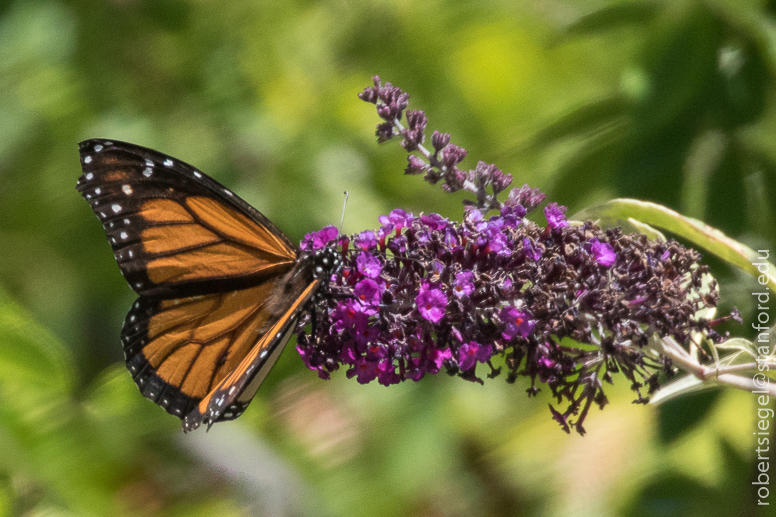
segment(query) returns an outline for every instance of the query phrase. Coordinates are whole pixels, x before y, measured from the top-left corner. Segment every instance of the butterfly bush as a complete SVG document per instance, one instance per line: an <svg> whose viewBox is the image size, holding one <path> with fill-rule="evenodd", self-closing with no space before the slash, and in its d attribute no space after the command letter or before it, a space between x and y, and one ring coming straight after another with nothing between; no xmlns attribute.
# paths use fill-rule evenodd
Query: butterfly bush
<svg viewBox="0 0 776 517"><path fill-rule="evenodd" d="M331 277L325 293L316 299L314 309L299 322L297 348L307 366L325 379L342 367L348 376L363 384L375 381L386 386L443 372L481 383L504 372L509 383L525 377L529 396L545 385L559 406L549 405L552 415L565 431L585 432L583 422L593 404L602 408L607 402L603 384L612 382L614 373L623 373L642 404L658 387L658 373L673 374L670 358L648 352L645 347L652 336L669 336L686 345L694 332L702 331L719 341L710 321L693 318L697 311L717 305L717 289L700 294L707 267L699 264L700 254L675 242L654 242L639 234L625 235L618 229L602 230L589 221L577 226L568 223L564 207L550 202L544 209L544 227L525 218L543 203L545 194L526 185L510 190L502 202L498 199L513 179L493 165L481 162L467 172L457 167L468 153L450 142L450 135L433 132L431 151L423 147L426 118L422 111L406 111L409 95L388 83L383 87L378 77L359 97L375 105L383 122L376 128L379 142L400 136L409 156L405 174L418 175L450 192L466 190L476 198L467 202L463 222L452 221L435 213L415 215L399 209L379 218L379 228L346 237L330 226L307 236L300 246L310 252L335 243L342 251L345 265Z"/></svg>

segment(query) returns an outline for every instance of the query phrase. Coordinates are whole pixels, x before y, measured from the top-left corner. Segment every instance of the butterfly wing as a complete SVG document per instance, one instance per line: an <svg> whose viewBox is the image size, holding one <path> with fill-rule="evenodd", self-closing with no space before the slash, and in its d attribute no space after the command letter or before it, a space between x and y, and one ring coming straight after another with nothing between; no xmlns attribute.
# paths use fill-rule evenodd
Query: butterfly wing
<svg viewBox="0 0 776 517"><path fill-rule="evenodd" d="M293 293L293 297L286 297L291 303L281 316L272 325L244 358L241 363L216 385L183 420L183 431L188 432L195 429L205 422L210 426L215 422L237 418L243 412L255 395L262 382L282 351L290 336L301 312L305 305L320 287L321 280L316 279L305 284L302 291Z"/></svg>
<svg viewBox="0 0 776 517"><path fill-rule="evenodd" d="M293 266L297 255L296 247L264 216L226 188L191 165L146 148L122 142L94 139L79 144L83 173L76 186L101 220L119 266L131 288L141 295L166 298L182 297L211 292L223 292L259 284L266 279L283 274Z"/></svg>
<svg viewBox="0 0 776 517"><path fill-rule="evenodd" d="M261 333L273 315L266 311L266 301L275 287L275 282L268 281L261 285L242 290L172 299L141 297L136 301L126 318L121 336L127 366L141 392L173 415L183 418L233 370L237 367L263 337Z"/></svg>
<svg viewBox="0 0 776 517"><path fill-rule="evenodd" d="M283 321L284 337L294 315L287 307L302 307L290 297L279 297L287 290L280 285L293 272L295 278L306 277L295 267L297 254L295 246L259 212L204 173L179 160L133 144L104 140L89 140L79 144L83 173L76 186L101 220L120 269L132 288L141 295L128 314L122 332L126 363L142 393L180 419L200 406L200 401L213 401L224 392L229 393L230 403L204 410L209 422L234 418L246 407L259 385L252 383L250 396L246 398L249 380L266 375L269 358L278 356L285 342L267 333Z"/></svg>

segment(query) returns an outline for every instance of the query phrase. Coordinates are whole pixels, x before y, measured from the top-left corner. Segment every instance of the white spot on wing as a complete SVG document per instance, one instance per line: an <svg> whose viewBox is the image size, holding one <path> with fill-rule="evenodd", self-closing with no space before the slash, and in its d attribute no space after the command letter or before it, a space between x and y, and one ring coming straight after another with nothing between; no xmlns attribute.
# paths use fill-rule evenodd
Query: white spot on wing
<svg viewBox="0 0 776 517"><path fill-rule="evenodd" d="M168 158L162 163L167 167L172 167L173 165L173 161L169 158Z"/></svg>
<svg viewBox="0 0 776 517"><path fill-rule="evenodd" d="M232 196L233 194L232 192L226 189L224 189L224 193L227 195Z"/></svg>
<svg viewBox="0 0 776 517"><path fill-rule="evenodd" d="M154 165L154 162L152 160L148 159L146 159L145 162L146 166L151 167L155 166Z"/></svg>
<svg viewBox="0 0 776 517"><path fill-rule="evenodd" d="M202 174L198 173L200 172L194 171L193 174L195 177L200 178L202 177Z"/></svg>
<svg viewBox="0 0 776 517"><path fill-rule="evenodd" d="M126 232L122 232L121 231L120 236L122 240L126 240L128 238L128 234Z"/></svg>
<svg viewBox="0 0 776 517"><path fill-rule="evenodd" d="M111 207L114 213L119 213L121 210L122 209L120 205L118 204L113 204Z"/></svg>
<svg viewBox="0 0 776 517"><path fill-rule="evenodd" d="M94 176L94 174L90 172L85 175L86 180L92 180Z"/></svg>
<svg viewBox="0 0 776 517"><path fill-rule="evenodd" d="M122 191L128 196L132 194L133 190L130 185L126 185L126 184L122 186Z"/></svg>
<svg viewBox="0 0 776 517"><path fill-rule="evenodd" d="M94 148L95 152L99 152L103 150L103 145L98 144L94 146Z"/></svg>
<svg viewBox="0 0 776 517"><path fill-rule="evenodd" d="M92 161L92 157L90 156L86 156L84 159L84 163L87 164L91 163Z"/></svg>
<svg viewBox="0 0 776 517"><path fill-rule="evenodd" d="M95 192L96 195L100 195L101 193L101 188L96 188L94 192Z"/></svg>
<svg viewBox="0 0 776 517"><path fill-rule="evenodd" d="M143 175L147 177L149 177L152 175L153 171L151 167L146 167L143 171Z"/></svg>

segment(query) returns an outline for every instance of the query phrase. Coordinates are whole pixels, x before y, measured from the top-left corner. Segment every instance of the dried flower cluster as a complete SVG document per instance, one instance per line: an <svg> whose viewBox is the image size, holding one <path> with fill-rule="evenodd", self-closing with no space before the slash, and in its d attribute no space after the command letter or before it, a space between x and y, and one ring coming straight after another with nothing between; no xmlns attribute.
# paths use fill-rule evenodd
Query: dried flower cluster
<svg viewBox="0 0 776 517"><path fill-rule="evenodd" d="M400 135L407 152L419 151L423 159L410 154L407 174L423 173L430 183L442 181L448 191L463 189L476 193L477 200L469 203L462 224L434 214L415 216L398 209L380 218L381 228L342 238L332 226L306 237L301 248L307 252L336 244L341 250L346 264L330 279L325 294L317 298L311 335L304 330L312 316L299 321L297 348L307 365L325 379L341 366L361 384L376 380L385 386L443 371L480 383L483 367L491 378L505 369L509 383L526 376L530 380L529 395L537 394L540 383L547 386L563 409L550 408L555 419L568 433L571 426L584 435L584 420L593 403L602 408L607 402L602 382L612 382L612 374L622 372L638 395L637 402L646 402L642 387L649 393L658 388L658 372L672 373L669 359L645 354L643 348L653 334L674 337L679 343L687 344L693 331L705 331L714 336L709 322L694 320L696 311L717 304L716 290L701 297L701 277L708 269L698 264L699 254L674 242L652 242L642 235L624 235L617 229L603 231L590 222L570 226L563 208L552 202L543 209L547 225L542 227L524 218L544 201L544 194L527 186L510 190L504 203L496 198L511 182L510 176L483 162L465 173L457 167L467 152L449 143L449 135L434 132L433 153L422 148L426 119L421 111L407 112L407 128L399 122L409 99L404 92L375 78L375 87L366 89L360 97L376 104L384 121L376 131L381 141Z"/></svg>

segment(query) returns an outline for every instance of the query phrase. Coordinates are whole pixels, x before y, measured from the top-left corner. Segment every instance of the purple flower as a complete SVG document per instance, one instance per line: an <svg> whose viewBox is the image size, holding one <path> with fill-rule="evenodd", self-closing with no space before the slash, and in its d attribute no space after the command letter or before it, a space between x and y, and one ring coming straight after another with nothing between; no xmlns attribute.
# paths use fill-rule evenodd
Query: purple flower
<svg viewBox="0 0 776 517"><path fill-rule="evenodd" d="M546 196L539 188L531 188L529 185L525 184L519 188L515 188L511 190L505 203L506 205L523 207L527 212L531 212L543 202Z"/></svg>
<svg viewBox="0 0 776 517"><path fill-rule="evenodd" d="M415 232L414 235L417 243L424 246L429 243L430 239L430 235L429 231L423 228Z"/></svg>
<svg viewBox="0 0 776 517"><path fill-rule="evenodd" d="M438 371L442 368L445 361L449 361L452 357L452 350L448 348L443 350L432 348L429 352L429 359L433 364L437 371Z"/></svg>
<svg viewBox="0 0 776 517"><path fill-rule="evenodd" d="M361 384L367 384L376 378L379 372L379 363L376 361L371 361L364 358L357 358L353 367L346 374L348 378L356 377L358 382Z"/></svg>
<svg viewBox="0 0 776 517"><path fill-rule="evenodd" d="M565 206L561 206L554 202L548 204L545 208L545 216L547 220L549 228L554 229L568 226L568 221L566 220L565 213L567 209Z"/></svg>
<svg viewBox="0 0 776 517"><path fill-rule="evenodd" d="M607 243L599 241L597 238L590 239L591 249L596 261L601 265L605 267L609 267L613 265L617 257L611 245Z"/></svg>
<svg viewBox="0 0 776 517"><path fill-rule="evenodd" d="M435 289L421 289L420 293L416 298L416 303L421 316L425 319L433 323L437 323L442 320L445 314L445 310L448 300L446 296L441 290Z"/></svg>
<svg viewBox="0 0 776 517"><path fill-rule="evenodd" d="M377 241L375 233L372 230L362 232L355 238L354 242L355 246L361 249L361 250L368 251L376 248L377 244Z"/></svg>
<svg viewBox="0 0 776 517"><path fill-rule="evenodd" d="M409 163L405 169L405 175L415 175L427 172L430 168L428 164L421 159L414 155L410 154L407 158Z"/></svg>
<svg viewBox="0 0 776 517"><path fill-rule="evenodd" d="M442 188L446 191L451 192L455 192L460 190L464 187L467 176L465 172L454 166L448 168L444 175L445 182Z"/></svg>
<svg viewBox="0 0 776 517"><path fill-rule="evenodd" d="M393 384L398 384L401 380L400 376L395 372L395 368L392 361L389 359L385 359L379 363L377 376L379 384L386 386Z"/></svg>
<svg viewBox="0 0 776 517"><path fill-rule="evenodd" d="M448 225L447 220L440 215L435 213L430 214L421 216L421 222L427 226L432 230L439 230L443 229Z"/></svg>
<svg viewBox="0 0 776 517"><path fill-rule="evenodd" d="M333 226L327 226L314 234L312 242L312 249L317 250L325 247L328 243L337 238L339 233L337 228Z"/></svg>
<svg viewBox="0 0 776 517"><path fill-rule="evenodd" d="M534 261L538 261L542 257L542 253L539 247L534 245L531 240L527 237L525 237L522 242L523 246L523 253L529 258Z"/></svg>
<svg viewBox="0 0 776 517"><path fill-rule="evenodd" d="M337 332L349 329L365 328L368 324L368 316L359 303L352 299L341 300L331 315L333 329Z"/></svg>
<svg viewBox="0 0 776 517"><path fill-rule="evenodd" d="M465 221L474 228L478 231L482 231L487 225L484 221L484 219L482 214L477 208L473 208L468 210L465 217Z"/></svg>
<svg viewBox="0 0 776 517"><path fill-rule="evenodd" d="M506 340L511 340L517 336L525 338L529 336L537 323L530 319L527 313L520 311L513 306L503 307L500 313L500 317L505 326L502 332L502 337Z"/></svg>
<svg viewBox="0 0 776 517"><path fill-rule="evenodd" d="M474 274L470 271L462 271L456 274L453 290L453 294L458 298L470 295L474 290Z"/></svg>
<svg viewBox="0 0 776 517"><path fill-rule="evenodd" d="M418 145L423 143L425 137L424 132L427 123L427 119L423 111L417 110L411 110L406 112L407 127L403 134L404 138L401 145L408 151L414 151L418 149Z"/></svg>
<svg viewBox="0 0 776 517"><path fill-rule="evenodd" d="M386 358L388 354L385 346L377 343L372 343L367 347L366 352L366 357L368 360L375 361Z"/></svg>
<svg viewBox="0 0 776 517"><path fill-rule="evenodd" d="M383 266L381 261L376 257L366 252L362 252L358 257L356 262L358 271L363 275L369 278L376 278L380 275Z"/></svg>
<svg viewBox="0 0 776 517"><path fill-rule="evenodd" d="M339 356L339 360L344 364L352 366L355 364L357 356L356 350L351 346L344 346Z"/></svg>
<svg viewBox="0 0 776 517"><path fill-rule="evenodd" d="M481 345L474 341L472 341L467 344L463 344L458 351L458 361L460 370L465 371L473 367L478 361L482 363L486 362L491 357L492 353L491 347Z"/></svg>
<svg viewBox="0 0 776 517"><path fill-rule="evenodd" d="M403 210L399 209L395 209L390 212L388 216L380 216L378 219L381 224L385 226L391 224L398 232L403 228L408 227L414 219L411 213L409 214Z"/></svg>
<svg viewBox="0 0 776 517"><path fill-rule="evenodd" d="M357 323L354 328L350 329L348 333L352 336L358 346L358 350L364 350L369 345L373 343L378 339L380 334L378 329L374 326L370 326L367 321L367 325L364 325ZM367 308L364 312L364 314L371 315L376 314L375 310Z"/></svg>
<svg viewBox="0 0 776 517"><path fill-rule="evenodd" d="M460 240L456 231L451 228L447 228L445 231L444 242L446 247L451 251L455 248L460 245Z"/></svg>
<svg viewBox="0 0 776 517"><path fill-rule="evenodd" d="M297 344L296 348L307 368L314 370L317 368L312 366L310 362L312 353L312 350L308 350L308 348L301 345L302 344Z"/></svg>
<svg viewBox="0 0 776 517"><path fill-rule="evenodd" d="M512 206L505 204L500 211L505 226L511 228L517 227L521 224L526 212L525 208L521 205Z"/></svg>
<svg viewBox="0 0 776 517"><path fill-rule="evenodd" d="M453 144L449 144L443 148L440 153L440 160L446 167L451 168L461 162L467 155L467 150Z"/></svg>
<svg viewBox="0 0 776 517"><path fill-rule="evenodd" d="M441 133L435 130L432 136L432 144L434 148L437 152L441 150L449 144L451 136L449 133Z"/></svg>
<svg viewBox="0 0 776 517"><path fill-rule="evenodd" d="M503 221L499 219L488 222L486 227L482 233L482 244L486 246L486 251L492 253L500 253L504 251L509 254L512 251L507 248L507 236L503 232Z"/></svg>
<svg viewBox="0 0 776 517"><path fill-rule="evenodd" d="M407 238L403 235L401 235L392 239L391 239L387 246L393 253L398 254L403 253L407 251Z"/></svg>
<svg viewBox="0 0 776 517"><path fill-rule="evenodd" d="M380 297L383 290L378 283L371 279L367 278L360 281L355 285L354 292L356 299L366 306L371 306L378 305L380 301Z"/></svg>
<svg viewBox="0 0 776 517"><path fill-rule="evenodd" d="M526 185L506 191L512 177L484 161L467 171L457 168L467 151L450 143L450 135L434 132L430 149L420 147L427 124L425 112L406 111L406 123L401 123L410 98L402 90L375 77L373 87L365 89L360 98L375 104L383 123L376 128L379 142L399 136L405 149L423 156L408 156L407 174L422 174L425 181L451 192L463 189L475 196L466 200L465 222L459 224L432 213L416 219L400 209L380 218L381 228L352 237L338 240L344 264L314 300L314 336L303 331L312 318L307 313L298 321L298 346L306 365L323 377L346 364L348 375L363 383L376 379L385 386L446 370L467 380L482 382L476 375L477 363L488 363L490 378L506 368L508 383L523 378L530 380L529 395L535 394L545 383L558 403L568 404L563 412L551 407L553 416L567 432L572 426L583 435L585 418L593 402L601 408L607 403L601 380L612 382L612 373L625 375L642 404L658 386L658 373L672 371L669 358L645 354L640 348L654 334L673 337L685 347L693 334L703 332L717 343L722 337L712 329L717 322L694 319L697 309L716 306L718 294L696 295L709 268L699 264L700 254L675 242L655 243L641 236L625 235L618 229L601 230L591 220L570 226L564 207L552 202L543 211L548 224L543 227L524 217L545 201L545 194ZM311 253L337 236L328 230L307 236L301 248ZM489 363L493 353L504 358L499 369Z"/></svg>

